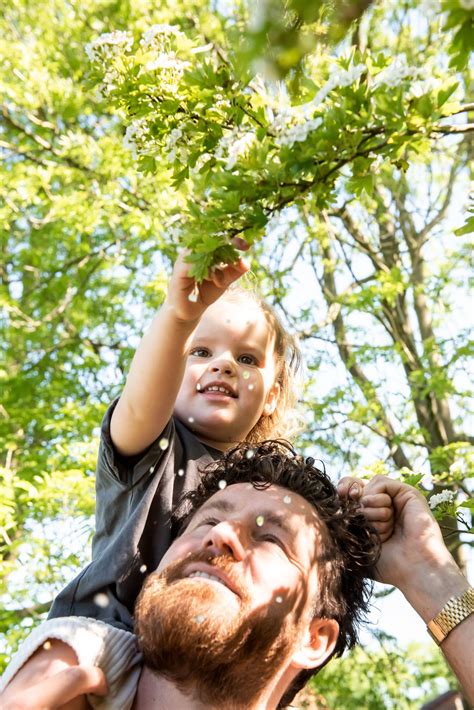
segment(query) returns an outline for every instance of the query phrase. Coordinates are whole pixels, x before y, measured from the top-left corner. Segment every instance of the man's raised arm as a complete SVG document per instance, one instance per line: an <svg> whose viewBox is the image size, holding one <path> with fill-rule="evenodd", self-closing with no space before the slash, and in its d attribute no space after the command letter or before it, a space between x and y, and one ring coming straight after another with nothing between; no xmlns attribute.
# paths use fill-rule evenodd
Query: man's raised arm
<svg viewBox="0 0 474 710"><path fill-rule="evenodd" d="M393 534L382 545L381 554L376 571L378 581L395 586L400 589L408 601L426 623L430 625L438 636L437 642L458 679L470 703L474 704L474 623L473 602L474 593L445 545L440 529L421 493L410 486L384 476L376 476L366 485L361 498L361 503L369 519L376 509L381 496L390 496L394 510ZM339 488L340 495L346 495L353 479L342 479Z"/></svg>

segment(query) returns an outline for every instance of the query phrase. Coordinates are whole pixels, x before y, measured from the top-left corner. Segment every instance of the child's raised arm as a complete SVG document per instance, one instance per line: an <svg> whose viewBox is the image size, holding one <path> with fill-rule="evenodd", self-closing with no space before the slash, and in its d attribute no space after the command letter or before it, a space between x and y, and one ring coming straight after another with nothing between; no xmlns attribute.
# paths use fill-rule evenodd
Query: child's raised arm
<svg viewBox="0 0 474 710"><path fill-rule="evenodd" d="M248 265L242 260L214 269L208 278L198 285L188 274L190 265L185 261L185 254L181 254L177 259L169 285L165 303L157 314L135 353L123 392L113 414L111 422L111 437L118 452L126 457L141 453L160 435L172 414L184 372L188 348L193 334L205 310L221 296L229 286L248 270Z"/></svg>

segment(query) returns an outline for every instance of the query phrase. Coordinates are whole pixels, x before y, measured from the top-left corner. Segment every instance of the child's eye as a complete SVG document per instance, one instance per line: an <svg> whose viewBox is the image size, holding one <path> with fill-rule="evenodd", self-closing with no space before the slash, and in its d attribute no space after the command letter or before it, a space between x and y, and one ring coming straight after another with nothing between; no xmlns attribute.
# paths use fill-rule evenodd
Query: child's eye
<svg viewBox="0 0 474 710"><path fill-rule="evenodd" d="M246 365L255 365L257 364L257 360L254 356L250 355L241 355L239 358L239 362Z"/></svg>
<svg viewBox="0 0 474 710"><path fill-rule="evenodd" d="M194 348L190 351L190 355L193 355L199 357L209 357L210 355L210 351L206 348Z"/></svg>

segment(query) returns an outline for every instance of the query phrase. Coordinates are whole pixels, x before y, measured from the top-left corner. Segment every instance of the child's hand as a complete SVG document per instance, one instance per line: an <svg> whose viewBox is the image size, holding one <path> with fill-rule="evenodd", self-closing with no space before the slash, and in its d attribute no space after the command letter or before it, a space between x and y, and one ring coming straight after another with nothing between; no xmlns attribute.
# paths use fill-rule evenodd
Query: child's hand
<svg viewBox="0 0 474 710"><path fill-rule="evenodd" d="M172 307L178 319L185 322L198 320L209 306L221 297L230 285L248 271L249 265L242 258L231 264L227 264L215 268L210 272L209 277L199 284L189 274L190 264L184 260L188 252L182 251L175 264L169 284L166 302Z"/></svg>
<svg viewBox="0 0 474 710"><path fill-rule="evenodd" d="M348 477L342 478L338 485L338 492L341 497L349 496L360 500L361 511L378 533L382 543L386 542L393 533L395 521L395 513L392 498L386 491L385 486L385 477L376 476L367 483L358 479Z"/></svg>

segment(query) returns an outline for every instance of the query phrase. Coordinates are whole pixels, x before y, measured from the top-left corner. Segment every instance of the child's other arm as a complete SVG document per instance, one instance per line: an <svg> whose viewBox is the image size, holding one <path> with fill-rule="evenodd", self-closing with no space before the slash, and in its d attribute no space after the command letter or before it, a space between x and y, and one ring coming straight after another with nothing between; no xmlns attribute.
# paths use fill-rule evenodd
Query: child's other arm
<svg viewBox="0 0 474 710"><path fill-rule="evenodd" d="M66 710L83 710L90 707L86 699L86 694L106 695L107 691L107 684L104 673L99 667L79 665L74 651L67 643L51 638L45 648L41 648L27 661L0 695L0 707L4 710L39 710L59 708Z"/></svg>
<svg viewBox="0 0 474 710"><path fill-rule="evenodd" d="M189 264L185 262L185 254L181 254L177 259L169 285L165 303L157 314L135 353L123 392L112 416L111 425L111 437L118 452L126 457L141 453L160 435L172 414L184 372L188 349L194 332L205 310L225 292L228 286L248 270L247 264L242 260L214 269L208 279L197 285L194 279L188 276Z"/></svg>

